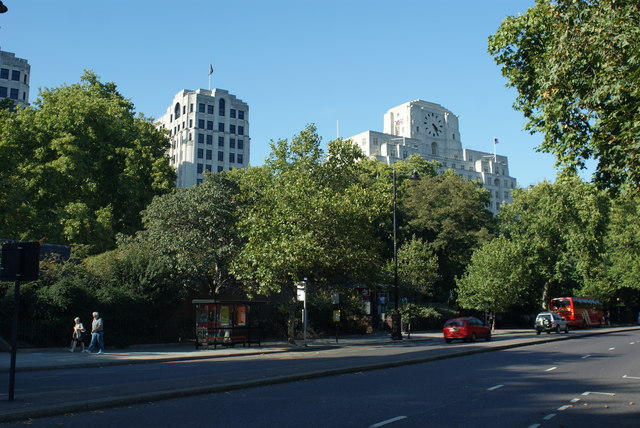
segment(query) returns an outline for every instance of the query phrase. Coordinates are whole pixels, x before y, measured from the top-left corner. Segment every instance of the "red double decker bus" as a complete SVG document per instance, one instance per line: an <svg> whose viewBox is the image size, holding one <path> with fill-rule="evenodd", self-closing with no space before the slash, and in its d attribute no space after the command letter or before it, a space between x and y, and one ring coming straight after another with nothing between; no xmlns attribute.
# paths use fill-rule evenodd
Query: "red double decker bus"
<svg viewBox="0 0 640 428"><path fill-rule="evenodd" d="M595 326L602 327L605 323L605 319L602 302L597 299L586 297L560 297L550 300L550 310L558 314L567 320L568 324L573 327L590 327Z"/></svg>

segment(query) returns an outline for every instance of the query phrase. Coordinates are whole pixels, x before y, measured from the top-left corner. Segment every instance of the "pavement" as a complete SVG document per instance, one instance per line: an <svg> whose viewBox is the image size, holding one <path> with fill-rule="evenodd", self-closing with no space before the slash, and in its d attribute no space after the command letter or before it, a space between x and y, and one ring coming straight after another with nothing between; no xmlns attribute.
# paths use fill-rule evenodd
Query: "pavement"
<svg viewBox="0 0 640 428"><path fill-rule="evenodd" d="M402 352L402 348L426 346L431 342L438 345L438 352L413 352L410 357L393 359L380 364L363 363L355 359L352 365L335 369L279 376L258 381L244 380L224 383L206 389L194 387L191 391L179 390L179 396L203 394L318 377L398 366L478 353L531 345L538 343L634 330L640 331L640 326L623 326L584 330L576 330L567 335L563 334L538 335L532 330L495 330L493 342L482 342L482 346L444 346L441 332L416 332L400 341L391 340L388 334L378 333L366 335L346 336L332 337L308 339L306 344L300 339L295 346L282 341L263 341L259 347L255 343L250 346L220 347L216 349L196 349L193 343L134 346L126 349L107 349L105 354L69 353L67 348L47 349L23 349L18 351L16 361L16 372L23 372L126 365L247 356L261 357L279 353L302 352L344 349L352 355L360 349L364 358L370 346L378 346ZM0 401L0 423L5 422L120 406L176 397L176 391L151 392L114 399L107 397L89 402L60 402L59 392L53 391L48 395L40 395L37 402ZM8 379L10 370L10 353L0 354L0 370Z"/></svg>

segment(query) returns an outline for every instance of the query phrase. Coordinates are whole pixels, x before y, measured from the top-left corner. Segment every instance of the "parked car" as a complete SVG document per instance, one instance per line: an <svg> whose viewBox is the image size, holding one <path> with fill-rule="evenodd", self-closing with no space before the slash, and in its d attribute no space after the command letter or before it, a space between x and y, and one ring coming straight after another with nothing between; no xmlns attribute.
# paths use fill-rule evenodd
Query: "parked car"
<svg viewBox="0 0 640 428"><path fill-rule="evenodd" d="M559 333L563 330L565 334L569 332L569 327L567 322L564 318L557 314L552 312L542 312L537 315L535 322L535 329L537 334L539 335L545 330L548 334L552 331Z"/></svg>
<svg viewBox="0 0 640 428"><path fill-rule="evenodd" d="M473 342L477 339L481 339L483 338L490 342L491 338L491 331L490 327L486 326L484 322L479 319L472 317L465 317L447 320L443 328L443 335L446 342L450 343L455 339L460 339L465 342L469 341Z"/></svg>

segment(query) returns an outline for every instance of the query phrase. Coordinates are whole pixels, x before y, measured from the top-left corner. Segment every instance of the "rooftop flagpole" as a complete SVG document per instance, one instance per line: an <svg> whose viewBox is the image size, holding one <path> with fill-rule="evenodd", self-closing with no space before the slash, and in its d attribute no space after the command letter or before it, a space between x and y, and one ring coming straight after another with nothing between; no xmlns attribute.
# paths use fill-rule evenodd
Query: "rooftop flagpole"
<svg viewBox="0 0 640 428"><path fill-rule="evenodd" d="M211 77L213 73L213 69L212 64L210 64L208 76L208 89L211 90Z"/></svg>
<svg viewBox="0 0 640 428"><path fill-rule="evenodd" d="M497 162L497 155L496 146L499 142L497 138L498 137L494 137L494 142L493 146L494 150L494 162Z"/></svg>

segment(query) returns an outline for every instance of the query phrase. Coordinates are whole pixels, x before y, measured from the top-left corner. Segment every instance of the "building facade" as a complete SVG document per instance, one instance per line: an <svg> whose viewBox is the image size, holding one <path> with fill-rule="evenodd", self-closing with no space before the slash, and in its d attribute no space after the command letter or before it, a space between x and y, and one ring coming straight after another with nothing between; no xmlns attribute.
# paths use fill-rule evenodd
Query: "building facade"
<svg viewBox="0 0 640 428"><path fill-rule="evenodd" d="M417 154L428 160L438 162L442 170L451 169L464 179L480 181L491 193L490 211L496 214L499 210L501 203L512 203L512 191L516 186L516 179L510 176L507 157L463 148L459 130L458 117L441 105L420 100L415 100L388 110L384 117L383 132L366 131L349 138L362 149L366 156L375 158L390 165L399 160L403 160L413 154Z"/></svg>
<svg viewBox="0 0 640 428"><path fill-rule="evenodd" d="M0 51L0 99L11 99L14 103L25 107L29 105L29 90L30 66L27 60L16 57L14 53Z"/></svg>
<svg viewBox="0 0 640 428"><path fill-rule="evenodd" d="M250 150L249 123L249 105L225 90L217 89L209 90L199 89L195 90L183 90L176 94L171 105L158 121L158 127L168 130L170 134L170 147L168 151L170 162L177 170L177 187L190 187L202 182L205 171L216 172L238 168L246 168L249 162Z"/></svg>

